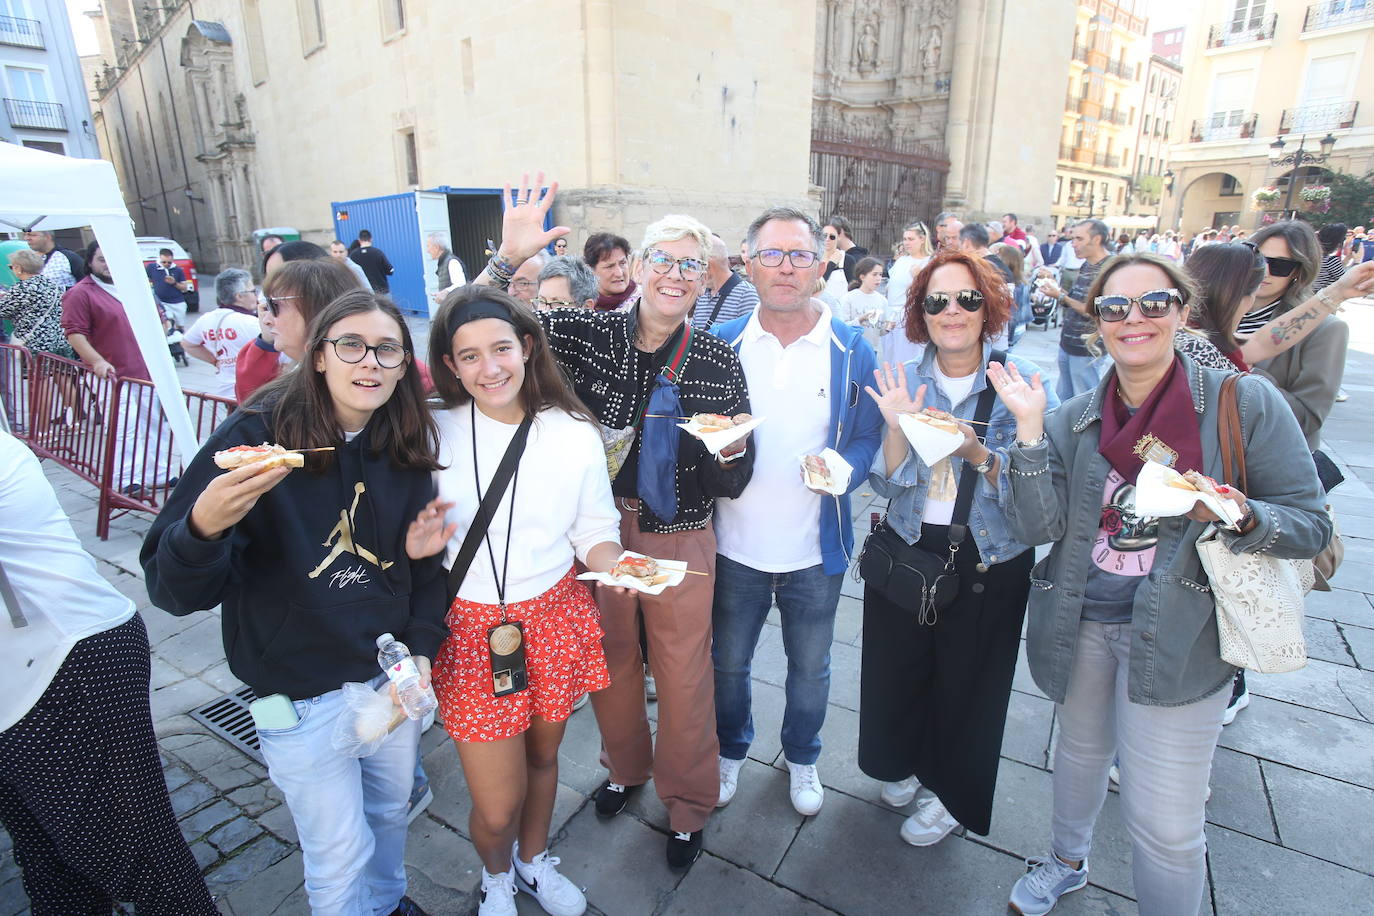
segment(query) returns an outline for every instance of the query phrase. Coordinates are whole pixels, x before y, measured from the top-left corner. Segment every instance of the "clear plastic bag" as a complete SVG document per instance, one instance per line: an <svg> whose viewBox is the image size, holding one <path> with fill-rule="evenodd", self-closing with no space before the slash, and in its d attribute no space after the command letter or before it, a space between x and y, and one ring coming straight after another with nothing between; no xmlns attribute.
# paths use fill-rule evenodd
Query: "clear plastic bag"
<svg viewBox="0 0 1374 916"><path fill-rule="evenodd" d="M331 743L336 751L346 756L358 758L369 756L377 751L396 727L406 720L404 712L391 701L389 682L376 690L365 684L349 682L342 686L345 709L337 718Z"/></svg>
<svg viewBox="0 0 1374 916"><path fill-rule="evenodd" d="M598 424L599 429L606 452L609 477L614 480L618 474L633 445L637 429L633 426L617 429Z"/></svg>

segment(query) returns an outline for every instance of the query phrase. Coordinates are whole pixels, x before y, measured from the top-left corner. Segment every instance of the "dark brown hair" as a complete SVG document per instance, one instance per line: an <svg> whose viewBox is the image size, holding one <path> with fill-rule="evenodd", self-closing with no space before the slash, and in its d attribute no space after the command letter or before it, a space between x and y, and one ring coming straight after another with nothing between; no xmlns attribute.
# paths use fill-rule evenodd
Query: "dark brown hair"
<svg viewBox="0 0 1374 916"><path fill-rule="evenodd" d="M263 293L270 298L279 294L298 296L293 302L307 326L325 306L347 293L361 289L353 273L338 260L327 255L322 258L287 262L267 277L263 285Z"/></svg>
<svg viewBox="0 0 1374 916"><path fill-rule="evenodd" d="M614 251L619 250L623 252L628 260L632 250L628 241L623 237L607 232L598 232L588 237L584 246L583 257L588 266L594 268L603 260Z"/></svg>
<svg viewBox="0 0 1374 916"><path fill-rule="evenodd" d="M410 331L400 311L388 297L362 290L353 282L352 289L320 309L309 326L304 358L299 366L256 391L243 406L245 410L271 414L271 434L277 442L296 449L342 446L344 437L323 372L314 369L314 357L327 345L324 341L335 324L351 316L379 310L397 323L407 355L404 371L389 399L370 417L368 440L372 455L386 453L392 465L400 469L437 470L437 429L431 412L425 405L424 387L414 363L414 346ZM328 461L307 462L307 467L321 471L328 466Z"/></svg>
<svg viewBox="0 0 1374 916"><path fill-rule="evenodd" d="M883 264L879 259L871 257L865 257L857 262L854 268L853 274L854 278L848 285L848 289L852 291L859 289L862 284L862 278L875 268L882 268Z"/></svg>
<svg viewBox="0 0 1374 916"><path fill-rule="evenodd" d="M963 251L942 250L937 252L915 277L908 291L905 312L906 335L913 343L928 343L930 339L923 306L934 270L947 265L962 265L972 274L975 288L982 293L984 300L984 323L981 336L982 341L993 340L1010 320L1012 302L1003 276L983 258Z"/></svg>
<svg viewBox="0 0 1374 916"><path fill-rule="evenodd" d="M1240 346L1232 334L1237 314L1246 298L1257 291L1267 274L1266 262L1255 246L1248 243L1216 243L1198 248L1187 260L1185 270L1195 285L1198 298L1193 313L1193 318L1208 337L1224 354L1236 351Z"/></svg>
<svg viewBox="0 0 1374 916"><path fill-rule="evenodd" d="M1321 254L1315 231L1308 223L1298 220L1284 220L1268 225L1249 236L1248 240L1258 248L1272 238L1278 238L1287 243L1290 252L1289 257L1298 262L1298 268L1289 279L1289 283L1279 301L1283 303L1282 309L1287 310L1305 301L1310 295L1310 288L1316 278L1320 268Z"/></svg>
<svg viewBox="0 0 1374 916"><path fill-rule="evenodd" d="M549 407L557 408L580 420L595 423L594 415L579 399L565 379L554 358L541 323L527 305L506 293L487 286L469 285L449 293L432 320L429 341L429 361L436 390L444 408L451 408L468 403L473 398L443 358L452 359L452 335L448 334L449 320L455 310L478 300L486 300L510 310L512 326L528 356L520 396L523 408L528 415L537 416L538 412Z"/></svg>

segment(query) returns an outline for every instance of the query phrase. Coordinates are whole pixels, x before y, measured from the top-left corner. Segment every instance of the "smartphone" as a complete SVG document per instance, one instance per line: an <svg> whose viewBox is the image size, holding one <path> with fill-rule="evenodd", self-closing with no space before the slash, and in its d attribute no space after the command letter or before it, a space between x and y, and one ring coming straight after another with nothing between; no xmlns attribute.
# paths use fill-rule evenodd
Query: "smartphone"
<svg viewBox="0 0 1374 916"><path fill-rule="evenodd" d="M248 707L257 730L280 730L289 729L299 723L299 718L289 697L280 693L256 699Z"/></svg>

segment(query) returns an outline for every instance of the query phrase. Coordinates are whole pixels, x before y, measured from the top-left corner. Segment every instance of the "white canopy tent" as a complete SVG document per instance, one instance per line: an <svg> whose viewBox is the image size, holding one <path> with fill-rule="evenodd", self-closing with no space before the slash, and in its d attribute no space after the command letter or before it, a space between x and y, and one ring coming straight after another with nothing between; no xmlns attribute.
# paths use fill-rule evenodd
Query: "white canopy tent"
<svg viewBox="0 0 1374 916"><path fill-rule="evenodd" d="M0 231L52 230L90 226L102 250L158 396L181 455L187 459L199 444L185 403L129 217L111 162L72 158L0 142Z"/></svg>

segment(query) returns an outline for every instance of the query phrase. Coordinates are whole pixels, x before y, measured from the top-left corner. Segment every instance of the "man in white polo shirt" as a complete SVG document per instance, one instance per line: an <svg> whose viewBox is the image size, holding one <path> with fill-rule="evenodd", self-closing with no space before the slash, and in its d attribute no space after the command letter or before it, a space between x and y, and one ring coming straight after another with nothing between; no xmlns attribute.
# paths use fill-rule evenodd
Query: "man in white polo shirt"
<svg viewBox="0 0 1374 916"><path fill-rule="evenodd" d="M720 744L720 806L733 798L743 762L755 733L751 712L750 665L766 616L776 600L787 654L786 705L781 732L795 810L806 816L819 812L824 796L816 767L830 684L829 652L841 584L854 547L848 493L862 483L880 441L883 422L873 400L860 393L872 380L877 358L859 329L847 326L810 294L823 269L821 228L806 213L774 207L757 218L747 230L747 269L761 299L758 309L715 329L740 354L754 413L767 419L754 433L755 474L739 498L716 501L717 568L712 623L717 731ZM840 454L852 469L848 475L836 474L839 496L806 486L801 459L829 448Z"/></svg>

